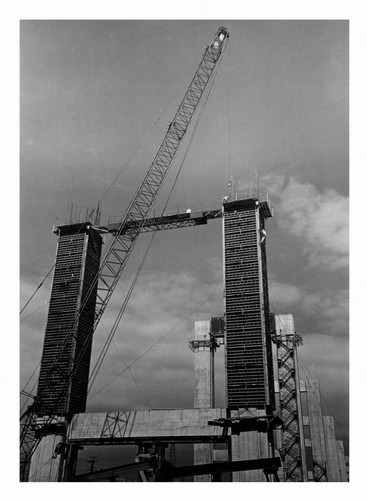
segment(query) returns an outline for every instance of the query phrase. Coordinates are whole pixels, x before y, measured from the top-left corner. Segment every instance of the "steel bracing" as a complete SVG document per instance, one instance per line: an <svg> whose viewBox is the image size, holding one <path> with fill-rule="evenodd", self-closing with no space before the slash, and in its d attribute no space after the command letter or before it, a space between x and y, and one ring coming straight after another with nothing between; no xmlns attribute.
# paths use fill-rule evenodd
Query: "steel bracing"
<svg viewBox="0 0 367 500"><path fill-rule="evenodd" d="M324 466L320 465L317 461L314 460L313 462L314 482L327 482L327 472L325 464Z"/></svg>
<svg viewBox="0 0 367 500"><path fill-rule="evenodd" d="M148 232L188 227L207 224L208 220L222 218L222 210L221 210L188 212L165 215L150 218L146 218L141 228L141 232ZM116 234L120 227L120 223L111 223L106 226L97 228L102 232L106 232ZM137 221L127 222L124 227L122 233L140 226L141 222L140 220Z"/></svg>
<svg viewBox="0 0 367 500"><path fill-rule="evenodd" d="M114 233L114 238L101 264L99 272L94 281L98 281L96 308L94 324L95 329L105 309L136 242L138 236L145 226L145 221L156 198L169 168L176 154L181 141L188 127L197 106L203 94L223 50L225 41L228 36L228 31L224 28L220 28L213 41L207 49L195 75L156 155L132 201L123 219ZM185 221L187 225L192 224L194 219L189 218L189 222ZM163 222L157 221L157 225Z"/></svg>
<svg viewBox="0 0 367 500"><path fill-rule="evenodd" d="M300 434L299 412L297 397L297 385L295 361L295 350L301 341L300 337L295 334L290 335L276 335L277 354L280 400L280 416L283 422L282 443L282 447L284 455L283 469L284 473L284 480L287 482L301 482L305 479L303 477Z"/></svg>
<svg viewBox="0 0 367 500"><path fill-rule="evenodd" d="M213 41L206 50L202 60L171 124L162 143L141 184L132 200L128 209L115 234L108 251L103 260L97 277L98 283L94 329L96 328L128 260L147 217L159 192L163 182L177 152L181 141L186 132L195 111L219 60L224 47L225 41L228 36L228 31L224 28L220 28Z"/></svg>

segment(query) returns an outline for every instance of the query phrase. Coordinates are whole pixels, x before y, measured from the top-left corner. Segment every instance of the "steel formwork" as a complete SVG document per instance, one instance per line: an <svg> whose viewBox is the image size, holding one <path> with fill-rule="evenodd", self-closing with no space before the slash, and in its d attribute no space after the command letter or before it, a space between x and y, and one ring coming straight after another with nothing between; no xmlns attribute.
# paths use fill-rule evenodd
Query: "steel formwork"
<svg viewBox="0 0 367 500"><path fill-rule="evenodd" d="M275 407L269 310L264 222L266 218L271 216L271 210L268 202L261 202L253 198L224 203L223 208L225 306L226 370L226 402L229 409Z"/></svg>
<svg viewBox="0 0 367 500"><path fill-rule="evenodd" d="M77 312L98 272L99 268L102 240L101 236L87 223L62 226L58 228L59 239L44 344L40 372L36 407L35 411L38 416L54 414L62 415L85 411L91 352L92 334L97 287L89 295L83 310L75 324ZM75 371L71 384L67 384L71 369Z"/></svg>

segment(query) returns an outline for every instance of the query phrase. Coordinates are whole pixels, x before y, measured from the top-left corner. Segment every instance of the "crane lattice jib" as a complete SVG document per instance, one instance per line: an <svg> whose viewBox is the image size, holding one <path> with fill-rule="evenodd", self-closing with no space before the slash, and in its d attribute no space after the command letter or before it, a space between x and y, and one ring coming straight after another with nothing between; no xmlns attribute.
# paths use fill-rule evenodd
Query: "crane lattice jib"
<svg viewBox="0 0 367 500"><path fill-rule="evenodd" d="M94 329L95 329L104 311L135 244L136 240L158 194L170 166L178 150L181 141L188 127L196 109L223 51L225 42L229 35L226 28L221 27L208 47L183 99L154 158L123 219L106 255L102 261L98 277L98 284L96 310ZM125 232L124 228L128 223L140 221L134 228Z"/></svg>
<svg viewBox="0 0 367 500"><path fill-rule="evenodd" d="M91 335L95 331L112 294L124 269L138 237L161 188L163 182L177 152L182 139L185 134L196 109L204 93L223 52L229 33L226 28L221 26L210 44L205 51L199 66L156 154L140 186L137 190L102 261L99 271L82 300L81 305L68 335L60 349L58 355L49 371L49 376L57 367L58 360L69 338L73 337L82 311L86 305L90 296L94 293L97 284L97 294L94 323ZM44 433L37 427L37 438L34 439L35 428L34 417L37 413L37 406L40 396L38 392L32 405L24 415L20 446L23 459L21 467L21 477L24 477L27 466ZM65 383L65 388L69 387L84 353L82 349ZM44 425L44 429L55 419L51 411ZM125 227L130 224L129 230ZM84 347L88 348L87 341ZM33 446L28 443L33 442Z"/></svg>

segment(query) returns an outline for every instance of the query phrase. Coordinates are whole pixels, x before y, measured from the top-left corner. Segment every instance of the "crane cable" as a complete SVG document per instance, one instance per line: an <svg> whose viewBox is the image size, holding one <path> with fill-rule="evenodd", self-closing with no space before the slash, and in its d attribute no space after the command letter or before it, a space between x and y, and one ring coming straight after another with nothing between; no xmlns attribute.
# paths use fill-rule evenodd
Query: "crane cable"
<svg viewBox="0 0 367 500"><path fill-rule="evenodd" d="M162 116L163 112L161 110L158 117L150 128L146 133L142 140L132 153L112 182L108 188L107 188L102 196L98 202L98 207L110 190L114 184L126 168L133 158L138 152L141 148L145 142L147 138ZM54 268L55 264L54 263L48 272L39 285L38 285L33 293L27 301L21 310L19 314L21 315L25 309L31 301L37 292L41 287L44 283L47 278ZM87 215L90 216L93 214L94 209ZM28 319L28 316L25 318L23 319Z"/></svg>
<svg viewBox="0 0 367 500"><path fill-rule="evenodd" d="M132 368L129 368L129 372L131 377L133 381L136 385L141 394L145 400L149 408L152 409L152 407L146 395L143 391L141 387L135 377L131 369ZM128 364L125 360L121 353L116 344L112 340L112 343L114 347L126 367ZM102 321L101 322L101 323L106 333L108 333Z"/></svg>
<svg viewBox="0 0 367 500"><path fill-rule="evenodd" d="M37 477L37 474L43 469L50 463L51 463L53 459L52 455L51 458L46 461L45 463L41 463L40 467L35 471L33 473L29 478L28 481L29 483L34 478L32 477ZM49 473L49 481L50 483L50 479L52 468L50 468Z"/></svg>
<svg viewBox="0 0 367 500"><path fill-rule="evenodd" d="M228 119L228 124L227 122L228 128L227 132L228 136L228 160L227 158L228 164L228 178L230 179L232 175L231 172L231 149L230 151L231 139L230 130L231 126L230 115L231 117L230 98L230 81L229 60L229 56L226 63L228 67L227 72L227 103L228 113L227 111Z"/></svg>
<svg viewBox="0 0 367 500"><path fill-rule="evenodd" d="M100 204L119 177L126 168L133 158L138 152L141 148L149 135L158 122L162 116L163 112L161 110L158 117L150 128L145 135L140 143L127 160L118 174L99 200L98 205ZM19 314L21 315L27 306L44 283L54 268L55 268L55 262L46 275L23 307ZM41 360L40 360L29 378L21 391L21 393L25 394L25 390L34 375L41 364ZM21 321L25 321L27 319L33 314L46 305L47 302L24 318L21 319ZM21 409L21 413L23 411L29 400L32 396L29 393ZM32 393L37 385L37 380L31 389ZM89 213L89 217L92 215L93 211ZM79 235L80 228L77 233Z"/></svg>
<svg viewBox="0 0 367 500"><path fill-rule="evenodd" d="M204 99L204 103L201 111L195 125L194 131L195 131L203 113L204 108L209 96L215 80L215 76L218 72L221 63L223 58L220 58L219 62L214 70L213 77L209 85L207 94ZM140 148L142 144L134 151L132 156L128 160L128 162L131 161L132 157L137 153ZM160 118L162 114L162 112L149 131L154 127ZM181 169L188 152L187 150L180 168ZM178 177L178 173L176 179L171 191L170 196ZM48 273L46 278L55 266L55 263ZM143 139L142 143L145 141L147 134ZM223 54L226 48L226 45L224 45ZM190 141L190 146L193 138L193 134ZM102 198L108 193L106 191ZM34 389L37 383L36 382L32 390ZM117 180L118 176L117 176L113 183ZM37 290L36 290L31 298L34 296ZM24 310L26 306L24 306L21 312ZM132 289L134 288L135 284L133 284ZM113 186L111 185L107 191ZM43 284L41 283L37 289ZM122 167L125 168L126 164ZM28 401L29 397L28 397L26 402ZM124 307L126 308L127 303ZM30 299L26 305L29 303ZM113 332L112 336L115 334ZM35 370L39 367L37 366ZM26 403L22 406L24 407ZM105 354L102 360L103 361ZM63 347L62 345L61 351Z"/></svg>
<svg viewBox="0 0 367 500"><path fill-rule="evenodd" d="M138 269L131 284L127 294L124 300L111 330L105 343L90 375L89 382L88 393L89 393L95 381L97 375L99 371L104 360L111 343L121 319L135 286L144 264L149 251L154 239L156 233L154 231L141 261Z"/></svg>
<svg viewBox="0 0 367 500"><path fill-rule="evenodd" d="M161 109L158 117L153 124L148 130L140 143L130 156L109 186L105 191L101 198L100 198L98 202L98 207L116 182L120 176L125 170L133 158L139 151L144 144L147 138L162 116L163 112Z"/></svg>
<svg viewBox="0 0 367 500"><path fill-rule="evenodd" d="M22 313L33 298L37 292L41 287L47 278L54 268L55 266L55 264L53 264L53 265L50 269L46 275L37 287L33 293L27 301L21 310L19 314L21 315Z"/></svg>
<svg viewBox="0 0 367 500"><path fill-rule="evenodd" d="M204 103L194 128L194 132L195 131L202 115L203 111L211 90L213 86L215 77L214 77L209 85L207 95L204 99ZM187 155L188 149L181 164L180 169L176 177L175 183L173 185L169 196L170 196L177 181L177 179ZM220 59L219 63L214 71L214 76L215 76L218 71L220 64L222 59ZM121 317L126 307L128 300L127 300L125 305L123 304L121 313L120 317ZM66 338L63 344L60 349L61 353L66 343L67 339ZM130 296L132 292L135 285L136 281L132 285L131 293L128 295ZM193 134L188 145L190 146L193 139ZM23 406L24 407L28 403L29 396ZM32 392L37 384L37 382L33 385ZM158 118L153 126L158 122L159 118ZM134 151L135 155L139 148ZM104 353L102 361L106 355ZM130 157L128 161L132 160ZM112 336L113 338L114 333L113 331ZM116 329L118 325L117 322ZM108 348L110 346L107 346L107 350ZM27 384L30 382L28 380ZM167 206L168 199L166 204ZM53 267L55 267L55 263L54 265ZM98 369L99 371L100 365ZM36 368L37 369L38 365Z"/></svg>
<svg viewBox="0 0 367 500"><path fill-rule="evenodd" d="M154 240L157 231L154 231L132 283L122 305L109 335L98 358L90 376L88 392L89 393L95 381L97 375L101 367L116 331L127 305L143 267L147 256ZM215 75L218 71L221 59L209 86L207 94L204 99L202 107L198 115L190 140L170 191L161 214L163 215L166 209L181 172L187 156L192 144L197 129L203 115L204 110L215 80Z"/></svg>
<svg viewBox="0 0 367 500"><path fill-rule="evenodd" d="M80 357L79 360L75 363L74 372L75 374L75 370L78 369L78 368L80 364ZM54 367L57 362L57 361L60 356L61 351L62 353L63 345L59 353L59 354L56 358L55 363L53 365ZM68 382L69 383L71 382L73 374L73 371L71 374L71 377L69 377ZM34 452L35 448L35 446L32 451L32 453ZM27 428L25 431L26 434L27 430ZM32 455L29 455L29 459L30 457ZM66 338L65 340L67 340ZM51 368L52 370L52 367Z"/></svg>
<svg viewBox="0 0 367 500"><path fill-rule="evenodd" d="M134 365L157 345L167 337L185 321L193 314L196 312L207 302L215 295L222 290L222 285L221 285L193 310L189 313L183 318L172 328L161 337L158 339L132 362L128 365L121 371L111 379L101 388L88 399L90 400L95 397L104 389L120 376Z"/></svg>
<svg viewBox="0 0 367 500"><path fill-rule="evenodd" d="M40 306L34 310L25 317L20 319L20 322L22 322L26 320L41 309L49 304L49 300L47 300Z"/></svg>

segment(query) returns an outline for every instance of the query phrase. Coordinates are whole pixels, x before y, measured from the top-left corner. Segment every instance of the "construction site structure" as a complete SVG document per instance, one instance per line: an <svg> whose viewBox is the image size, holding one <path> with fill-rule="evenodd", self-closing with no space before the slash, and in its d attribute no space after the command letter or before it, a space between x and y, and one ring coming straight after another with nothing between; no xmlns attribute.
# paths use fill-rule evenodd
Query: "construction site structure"
<svg viewBox="0 0 367 500"><path fill-rule="evenodd" d="M69 308L69 315L62 320L58 326L60 330L64 330L63 336L56 335L55 343L53 335L47 339L47 347L54 343L50 357L43 360L43 379L34 401L21 416L21 434L20 439L21 481L27 480L30 459L44 436L46 436L56 417L64 416L66 426L75 409L70 405L72 392L77 393L80 388L79 400L75 406L82 404L83 382L79 376L89 364L92 337L115 289L135 245L145 221L148 216L186 133L196 110L205 92L209 95L210 87L209 82L213 80L214 72L221 58L229 33L225 27L220 27L215 36L205 51L198 67L158 150L113 237L97 269L88 273L88 288L78 295L76 305L66 293L61 295L61 301L70 300L76 306L74 310ZM54 377L57 381L58 388L53 397L47 392L47 385L52 383ZM85 313L90 321L82 333L78 331L85 318ZM47 415L47 419L38 425L34 420ZM57 327L57 319L51 328ZM66 332L64 325L67 319ZM69 229L63 228L63 233ZM44 407L47 401L48 408Z"/></svg>
<svg viewBox="0 0 367 500"><path fill-rule="evenodd" d="M318 387L316 381L300 381L297 358L297 348L302 339L295 333L293 317L289 315L264 316L264 302L268 302L266 280L261 264L266 263L264 245L264 228L261 210L269 217L271 213L269 200L265 204L254 198L235 201L228 213L233 217L244 217L239 226L240 231L233 237L233 227L223 219L224 240L228 230L237 246L226 244L227 254L224 259L225 275L231 291L235 290L230 278L248 287L247 280L255 280L256 289L246 295L247 288L241 289L239 305L232 296L225 295L225 316L195 323L195 338L189 343L194 355L195 384L193 409L175 410L128 411L94 414L80 412L72 417L67 427L62 416L54 420L33 456L29 475L32 481L83 480L74 474L79 447L91 445L102 445L134 444L144 451L150 450L149 461L136 465L141 477L178 480L190 473L196 481L230 480L251 482L272 480L291 481L347 481L346 466L341 442L336 442L332 417L322 416ZM232 362L238 363L238 359L227 355L233 352L233 343L228 341L235 330L234 311L239 317L239 328L243 349L246 353L247 346L260 345L263 356L256 359L258 372L263 376L257 382L262 399L248 407L243 403L254 395L253 385L247 386L245 378L239 394L243 398L236 407L217 408L215 404L214 365L215 353L222 345L226 353L226 387L228 399ZM194 447L194 463L191 469L162 472L162 464L167 463L165 452L167 446L190 442ZM243 317L242 309L252 292L256 300L251 303L263 321L254 322L254 334ZM190 219L190 214L183 218L178 213L175 225L172 217L158 228L180 227L180 221ZM110 471L113 477L135 468L127 466ZM64 252L58 251L56 265L59 270L64 258ZM102 476L89 473L84 480L104 480ZM221 214L225 220L228 201L225 200ZM207 223L204 216L192 220L202 221L193 225ZM272 404L267 404L266 394L272 394ZM74 240L69 238L66 245L73 249ZM65 234L65 229L57 228L59 237ZM228 332L228 316L233 329ZM269 363L269 344L273 363ZM251 358L246 356L245 363L251 363ZM260 329L268 320L268 328ZM38 417L38 426L42 423L42 417ZM248 240L251 233L255 243ZM247 364L241 372L246 375ZM147 218L147 227L153 222ZM60 286L57 278L55 287Z"/></svg>
<svg viewBox="0 0 367 500"><path fill-rule="evenodd" d="M226 201L223 205L223 238L225 317L225 352L226 374L226 405L229 409L254 408L270 410L275 408L271 341L266 253L266 243L265 220L273 215L269 200L262 202L254 197L231 201Z"/></svg>
<svg viewBox="0 0 367 500"><path fill-rule="evenodd" d="M121 221L107 226L93 225L89 221L56 227L59 238L37 395L23 416L21 436L21 479L32 481L82 481L115 480L128 472L137 473L142 481L168 481L191 476L200 481L346 481L345 457L335 438L333 418L322 414L317 382L299 380L297 349L301 339L295 334L293 319L288 315L279 315L272 319L269 308L265 221L273 215L270 199L260 200L257 193L225 196L220 210L149 217L151 209L201 98L221 57L229 34L222 26L208 47L155 157ZM194 354L195 384L193 409L181 409L135 411L126 409L112 412L85 413L93 335L113 293L141 232L201 225L222 217L223 244L224 316L197 323L190 347ZM79 449L91 445L129 445L138 446L136 462L115 467L107 471L91 471L81 475L76 473ZM214 379L215 353L222 345L225 358L225 408L216 408ZM181 467L168 462L167 447L184 443L194 446L194 465ZM109 233L110 243L101 259L102 233Z"/></svg>
<svg viewBox="0 0 367 500"><path fill-rule="evenodd" d="M298 348L302 343L302 338L296 333L293 316L289 314L279 314L273 316L273 330L276 360L275 381L277 404L283 423L282 433L278 435L284 459L283 469L285 481L342 482L348 481L343 442L336 439L335 434L334 420L332 416L325 416L322 409L320 388L317 380L301 380L299 375Z"/></svg>
<svg viewBox="0 0 367 500"><path fill-rule="evenodd" d="M215 351L219 346L218 339L211 332L211 322L207 320L195 322L195 339L189 342L189 347L195 355L194 360L195 385L194 388L194 408L204 409L205 408L214 408L215 402L215 380L214 357ZM206 464L213 461L214 444L199 443L194 445L194 465ZM211 481L211 475L199 475L195 476L194 480L200 482L206 482ZM228 449L222 451L222 457L216 456L217 462L220 457L223 461L228 461Z"/></svg>
<svg viewBox="0 0 367 500"><path fill-rule="evenodd" d="M302 418L300 394L300 384L297 353L297 348L302 342L302 338L295 333L293 315L272 315L272 322L273 340L275 345L274 354L274 376L276 399L276 405L283 422L282 431L277 433L279 448L282 452L284 460L283 467L283 481L300 482L306 480L307 475Z"/></svg>
<svg viewBox="0 0 367 500"><path fill-rule="evenodd" d="M65 433L65 429L71 429L72 425L67 425L64 411L60 411L61 415L56 420L59 427L56 429L54 423L47 420L48 416L38 415L37 424L41 429L47 422L48 430L44 435L41 444L35 452L30 471L30 477L34 480L40 480L47 473L41 465L47 456L49 456L51 450L54 446L55 440L60 439L60 441L56 447L59 453L51 452L56 458L60 455L63 456L66 445L75 449L72 436ZM209 370L208 380L214 381L213 372L214 374L213 353L213 349L219 346L219 343L225 343L224 334L225 331L224 322L222 322L221 327L217 333L216 337L206 335L207 325L202 325L201 329L197 329L196 339L191 344L192 349L200 353L204 348L204 353L208 348L211 355L208 365L198 376L198 380L203 380L205 370ZM231 433L232 422L230 413L226 410L225 414L221 411L219 415L216 413L208 415L206 422L211 421L214 426L219 422L219 442L228 441L228 437ZM212 383L209 397L205 396L204 383L202 389L198 388L196 399L196 404L200 409L205 408L209 409L213 408L214 386L213 382ZM189 220L194 220L196 225L206 223L206 219L217 218L219 213L223 214L225 211L224 205L222 211L213 211L207 213L208 217L203 214L201 216L189 214ZM197 437L193 430L193 435L189 437L189 441L193 442L197 441L196 449L202 449L202 454L206 454L208 449L208 445L202 442L202 437ZM263 409L259 409L255 416L251 412L251 425L254 426L254 421L257 422L258 417L264 417L268 418L267 410L264 405ZM58 252L56 262L56 270L64 269L65 265L64 260L64 248L62 252ZM60 468L64 466L67 471L63 477L69 477L70 473L70 464L74 463L70 455L65 460L65 465L60 464ZM61 238L64 233L70 233L71 229L68 225L67 227L56 228ZM256 246L263 243L261 233L257 234L255 230ZM53 286L53 294L55 286L58 290L59 284L58 274L55 271L56 280ZM270 459L274 458L272 454L267 453L258 458L265 459ZM223 430L222 424L223 418L229 416L229 421ZM204 465L209 463L202 457L196 465ZM71 238L68 242L71 251L75 241ZM224 456L223 446L221 450L216 450L218 455ZM183 218L177 217L179 223L187 220L187 216ZM118 421L124 422L127 418L119 416ZM67 256L72 258L72 252L66 252ZM147 227L150 227L150 220L145 221ZM263 207L265 205L257 203L258 208ZM232 361L228 360L227 366L231 366ZM238 459L241 459L241 453L237 452ZM44 351L47 362L48 351ZM197 364L198 371L203 362ZM64 299L68 300L69 298L66 292ZM53 479L59 478L60 471ZM41 477L36 471L41 470ZM184 225L180 226L176 223L176 227L185 227ZM239 462L240 460L231 460L231 462ZM211 440L213 437L213 433L210 431ZM251 203L251 206L255 204L256 200ZM248 205L248 199L244 204ZM214 432L214 436L218 436L218 434ZM48 473L49 478L53 475ZM64 317L60 319L64 322ZM157 435L153 437L157 440ZM228 459L228 449L226 458ZM59 401L58 396L55 400ZM214 449L209 445L212 451ZM69 385L64 388L68 389ZM72 419L73 424L74 426L74 419ZM216 214L214 218L212 214ZM170 438L166 434L166 438ZM159 227L164 227L164 224ZM70 261L68 265L70 268ZM262 388L264 393L264 388Z"/></svg>
<svg viewBox="0 0 367 500"><path fill-rule="evenodd" d="M333 417L323 415L319 383L315 380L300 380L297 350L302 343L302 339L295 331L293 315L289 314L272 315L272 328L274 367L274 381L276 412L281 421L281 425L275 427L270 441L268 435L259 433L260 428L240 433L239 437L232 434L230 447L232 460L256 459L268 458L270 442L274 443L276 455L280 457L282 465L278 472L279 480L283 482L348 482L348 471L349 457L345 456L343 441L336 439L334 421ZM266 475L260 470L233 472L233 481L257 482L266 481ZM214 356L215 348L211 353L208 347L200 353L195 351L195 365L201 374L204 366L210 367L209 360ZM211 394L212 381L210 369L206 369L204 376L198 377L196 372L196 385L200 385L200 391L205 394L205 382L207 387L206 393ZM221 451L221 456L216 455L214 445L205 445L205 461L229 460L227 451ZM217 333L211 327L213 320L217 323L219 318L212 318L212 320L195 322L195 329L202 331L203 325L206 325L206 336L216 338ZM260 417L264 412L255 408L249 408L241 414L250 418L255 416ZM194 463L200 463L203 458L202 448L196 447L194 451ZM212 478L208 477L204 479L211 482Z"/></svg>
<svg viewBox="0 0 367 500"><path fill-rule="evenodd" d="M89 374L92 340L90 333L93 326L97 289L97 284L93 285L92 293L88 293L95 276L99 271L102 242L102 236L88 223L56 227L55 232L59 236L54 274L42 356L38 386L38 398L37 417L51 414L64 415L85 412ZM88 294L86 303L81 313L78 317L76 327L72 335L67 335L73 325L77 312ZM80 361L70 384L68 384L67 375L73 371L73 363L78 357Z"/></svg>

